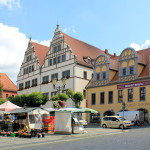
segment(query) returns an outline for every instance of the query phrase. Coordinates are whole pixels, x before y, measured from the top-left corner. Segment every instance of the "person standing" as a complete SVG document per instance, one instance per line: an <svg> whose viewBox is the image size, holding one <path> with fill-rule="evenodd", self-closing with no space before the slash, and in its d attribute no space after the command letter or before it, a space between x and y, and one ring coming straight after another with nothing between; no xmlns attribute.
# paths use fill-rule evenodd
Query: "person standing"
<svg viewBox="0 0 150 150"><path fill-rule="evenodd" d="M135 125L138 125L139 121L138 113L137 115L136 113L135 120Z"/></svg>
<svg viewBox="0 0 150 150"><path fill-rule="evenodd" d="M71 117L71 121L72 131L72 135L74 132L74 127L75 121L73 117Z"/></svg>

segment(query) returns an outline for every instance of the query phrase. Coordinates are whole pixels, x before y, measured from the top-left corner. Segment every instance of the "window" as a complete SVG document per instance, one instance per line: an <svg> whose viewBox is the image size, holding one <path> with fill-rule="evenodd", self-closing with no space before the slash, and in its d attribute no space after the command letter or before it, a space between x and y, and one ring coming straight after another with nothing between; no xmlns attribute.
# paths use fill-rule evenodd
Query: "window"
<svg viewBox="0 0 150 150"><path fill-rule="evenodd" d="M83 94L85 100L86 97L86 90L83 90Z"/></svg>
<svg viewBox="0 0 150 150"><path fill-rule="evenodd" d="M14 95L11 96L14 97Z"/></svg>
<svg viewBox="0 0 150 150"><path fill-rule="evenodd" d="M41 83L48 83L49 81L49 76L44 76L43 78L43 82Z"/></svg>
<svg viewBox="0 0 150 150"><path fill-rule="evenodd" d="M29 60L29 56L26 57L26 62L30 61Z"/></svg>
<svg viewBox="0 0 150 150"><path fill-rule="evenodd" d="M58 51L61 51L61 45L58 46Z"/></svg>
<svg viewBox="0 0 150 150"><path fill-rule="evenodd" d="M92 73L91 77L92 76L93 79L94 74Z"/></svg>
<svg viewBox="0 0 150 150"><path fill-rule="evenodd" d="M106 79L106 72L103 72L103 79Z"/></svg>
<svg viewBox="0 0 150 150"><path fill-rule="evenodd" d="M51 97L57 94L57 91L53 92L51 92Z"/></svg>
<svg viewBox="0 0 150 150"><path fill-rule="evenodd" d="M23 72L23 74L26 74L26 69L24 69Z"/></svg>
<svg viewBox="0 0 150 150"><path fill-rule="evenodd" d="M62 57L58 56L57 61L57 63L60 63L61 62L61 58Z"/></svg>
<svg viewBox="0 0 150 150"><path fill-rule="evenodd" d="M86 63L90 64L91 62L91 60L88 56L88 62Z"/></svg>
<svg viewBox="0 0 150 150"><path fill-rule="evenodd" d="M140 87L140 101L145 101L146 99L146 88L144 87Z"/></svg>
<svg viewBox="0 0 150 150"><path fill-rule="evenodd" d="M69 70L62 72L62 78L69 78L70 76L70 70Z"/></svg>
<svg viewBox="0 0 150 150"><path fill-rule="evenodd" d="M101 79L100 78L100 74L96 74L97 80Z"/></svg>
<svg viewBox="0 0 150 150"><path fill-rule="evenodd" d="M0 94L0 98L2 98L2 94Z"/></svg>
<svg viewBox="0 0 150 150"><path fill-rule="evenodd" d="M49 64L47 65L52 66L52 58L51 60L50 58L49 63Z"/></svg>
<svg viewBox="0 0 150 150"><path fill-rule="evenodd" d="M134 67L130 67L130 75L133 75L134 73Z"/></svg>
<svg viewBox="0 0 150 150"><path fill-rule="evenodd" d="M92 93L91 98L91 105L95 105L96 103L96 94L94 93Z"/></svg>
<svg viewBox="0 0 150 150"><path fill-rule="evenodd" d="M128 90L128 102L132 102L133 100L133 88L129 89Z"/></svg>
<svg viewBox="0 0 150 150"><path fill-rule="evenodd" d="M104 104L105 102L105 94L106 93L102 92L100 94L100 104Z"/></svg>
<svg viewBox="0 0 150 150"><path fill-rule="evenodd" d="M28 68L26 68L26 72L28 75Z"/></svg>
<svg viewBox="0 0 150 150"><path fill-rule="evenodd" d="M51 75L51 80L55 78L58 79L58 73L54 74Z"/></svg>
<svg viewBox="0 0 150 150"><path fill-rule="evenodd" d="M37 86L37 78L35 79L33 79L32 82L32 86Z"/></svg>
<svg viewBox="0 0 150 150"><path fill-rule="evenodd" d="M32 65L32 73L34 70L34 65Z"/></svg>
<svg viewBox="0 0 150 150"><path fill-rule="evenodd" d="M108 96L108 104L112 104L113 102L113 91L109 91Z"/></svg>
<svg viewBox="0 0 150 150"><path fill-rule="evenodd" d="M29 74L31 71L31 66L29 66Z"/></svg>
<svg viewBox="0 0 150 150"><path fill-rule="evenodd" d="M126 68L123 68L123 72L122 73L124 77L126 74Z"/></svg>
<svg viewBox="0 0 150 150"><path fill-rule="evenodd" d="M83 73L83 78L86 79L87 79L87 72L85 70Z"/></svg>
<svg viewBox="0 0 150 150"><path fill-rule="evenodd" d="M8 94L6 94L6 99L8 99Z"/></svg>
<svg viewBox="0 0 150 150"><path fill-rule="evenodd" d="M26 81L28 82L25 82L25 88L29 88L30 86L30 81Z"/></svg>
<svg viewBox="0 0 150 150"><path fill-rule="evenodd" d="M62 94L63 93L67 94L68 89L64 89L66 90L62 90Z"/></svg>
<svg viewBox="0 0 150 150"><path fill-rule="evenodd" d="M56 63L56 58L53 58L53 65L57 64Z"/></svg>
<svg viewBox="0 0 150 150"><path fill-rule="evenodd" d="M54 53L58 52L57 51L57 47L54 47L53 50Z"/></svg>
<svg viewBox="0 0 150 150"><path fill-rule="evenodd" d="M19 86L19 90L22 90L23 88L23 83L20 83Z"/></svg>
<svg viewBox="0 0 150 150"><path fill-rule="evenodd" d="M123 99L123 90L118 90L118 103L122 103Z"/></svg>
<svg viewBox="0 0 150 150"><path fill-rule="evenodd" d="M66 59L66 56L64 55L62 55L62 61L63 63Z"/></svg>

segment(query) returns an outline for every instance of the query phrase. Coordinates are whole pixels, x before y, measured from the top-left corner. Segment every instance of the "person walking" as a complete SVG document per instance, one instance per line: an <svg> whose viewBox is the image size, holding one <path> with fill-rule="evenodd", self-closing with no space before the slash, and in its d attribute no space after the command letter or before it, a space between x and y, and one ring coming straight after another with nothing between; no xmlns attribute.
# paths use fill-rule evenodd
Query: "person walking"
<svg viewBox="0 0 150 150"><path fill-rule="evenodd" d="M73 117L71 117L71 121L72 131L72 135L74 132L74 127L75 121Z"/></svg>

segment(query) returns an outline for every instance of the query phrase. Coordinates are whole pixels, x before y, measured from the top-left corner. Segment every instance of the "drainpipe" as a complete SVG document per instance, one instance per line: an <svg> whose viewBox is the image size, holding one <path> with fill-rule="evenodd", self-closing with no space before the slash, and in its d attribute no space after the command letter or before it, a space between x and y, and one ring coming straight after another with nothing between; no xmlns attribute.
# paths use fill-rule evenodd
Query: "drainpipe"
<svg viewBox="0 0 150 150"><path fill-rule="evenodd" d="M74 78L75 74L75 68L77 64L76 61L77 56L75 54L74 56L74 61L75 65L73 67L73 90L75 93L75 76Z"/></svg>

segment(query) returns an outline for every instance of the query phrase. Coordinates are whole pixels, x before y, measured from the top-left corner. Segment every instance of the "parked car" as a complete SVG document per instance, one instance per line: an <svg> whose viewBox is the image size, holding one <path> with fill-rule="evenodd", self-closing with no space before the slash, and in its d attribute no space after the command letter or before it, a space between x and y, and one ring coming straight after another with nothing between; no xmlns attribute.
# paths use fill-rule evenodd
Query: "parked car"
<svg viewBox="0 0 150 150"><path fill-rule="evenodd" d="M106 116L102 118L101 123L101 127L106 128L108 127L113 128L121 128L122 129L123 128L127 128L133 125L133 123L131 121L127 120L124 118L120 116Z"/></svg>

